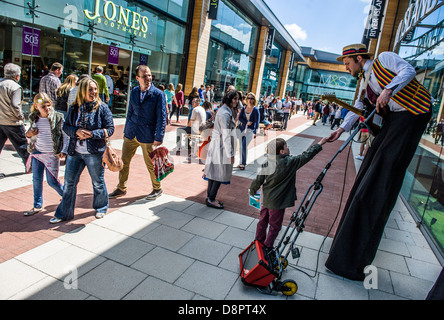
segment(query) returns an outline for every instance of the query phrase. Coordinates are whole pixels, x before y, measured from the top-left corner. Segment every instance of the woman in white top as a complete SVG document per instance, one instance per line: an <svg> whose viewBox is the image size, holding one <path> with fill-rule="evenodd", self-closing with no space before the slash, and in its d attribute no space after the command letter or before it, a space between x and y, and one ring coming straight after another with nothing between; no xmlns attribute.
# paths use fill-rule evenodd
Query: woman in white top
<svg viewBox="0 0 444 320"><path fill-rule="evenodd" d="M63 113L53 110L53 103L50 97L45 93L39 93L34 98L34 103L31 108L31 113L29 117L31 125L26 135L30 140L28 147L28 151L30 155L26 164L29 171L32 166L33 178L34 204L33 208L23 214L29 216L43 210L43 181L44 171L46 171L46 176L48 184L61 196L63 195L63 186L58 179L59 163L59 158L65 158L67 151L67 136L63 134L62 128L64 120Z"/></svg>

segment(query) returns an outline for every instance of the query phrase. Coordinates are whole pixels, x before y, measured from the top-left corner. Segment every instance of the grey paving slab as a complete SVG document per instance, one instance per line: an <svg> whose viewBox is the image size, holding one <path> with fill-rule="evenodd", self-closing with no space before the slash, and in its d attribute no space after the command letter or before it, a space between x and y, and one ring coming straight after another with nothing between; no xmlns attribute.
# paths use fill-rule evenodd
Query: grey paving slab
<svg viewBox="0 0 444 320"><path fill-rule="evenodd" d="M102 252L101 255L106 258L128 266L131 265L153 249L155 248L155 246L144 241L143 241L129 237L122 236L119 240L119 242L116 242L111 245L110 248Z"/></svg>
<svg viewBox="0 0 444 320"><path fill-rule="evenodd" d="M48 276L44 273L22 262L15 259L12 259L0 264L0 300L8 299L24 290L39 281Z"/></svg>
<svg viewBox="0 0 444 320"><path fill-rule="evenodd" d="M65 282L59 281L49 276L36 283L22 291L10 299L15 300L84 300L90 297L90 294L84 292L76 287L77 283L72 283L66 284Z"/></svg>
<svg viewBox="0 0 444 320"><path fill-rule="evenodd" d="M404 257L399 255L387 252L382 251L378 251L372 264L373 265L379 268L379 267L384 269L401 273L405 274L409 274L409 271L405 260Z"/></svg>
<svg viewBox="0 0 444 320"><path fill-rule="evenodd" d="M169 208L166 207L155 215L159 218L156 221L157 223L173 227L174 228L179 229L193 219L195 217L192 215L188 214Z"/></svg>
<svg viewBox="0 0 444 320"><path fill-rule="evenodd" d="M32 265L61 251L69 247L70 245L68 242L62 241L59 239L55 239L42 245L32 249L14 258L25 263L29 265Z"/></svg>
<svg viewBox="0 0 444 320"><path fill-rule="evenodd" d="M95 252L96 249L108 243L121 235L117 232L110 229L101 227L94 224L89 224L84 227L62 235L59 239L63 241L67 242L77 247L82 248L88 251Z"/></svg>
<svg viewBox="0 0 444 320"><path fill-rule="evenodd" d="M195 217L180 229L183 231L189 232L193 234L212 239L216 239L228 226L224 224L218 223L210 220L204 219L197 217Z"/></svg>
<svg viewBox="0 0 444 320"><path fill-rule="evenodd" d="M113 212L106 216L106 219L97 219L91 223L109 230L111 230L123 235L128 236L135 238L140 238L159 225L155 222L157 219L155 215L143 217L129 213L123 210L119 210L114 212Z"/></svg>
<svg viewBox="0 0 444 320"><path fill-rule="evenodd" d="M218 266L233 272L238 273L240 272L240 266L239 255L243 250L240 249L236 247L231 247L230 251L228 252L219 264Z"/></svg>
<svg viewBox="0 0 444 320"><path fill-rule="evenodd" d="M319 278L319 274L315 273L311 270L302 268L298 266L297 268L293 267L289 265L284 271L282 275L282 280L291 280L295 281L298 287L296 294L304 297L308 299L315 299L316 290L318 283Z"/></svg>
<svg viewBox="0 0 444 320"><path fill-rule="evenodd" d="M251 301L270 300L286 300L286 296L279 293L275 292L271 295L262 293L255 287L247 286L243 284L240 278L238 278L228 294L225 300L247 300Z"/></svg>
<svg viewBox="0 0 444 320"><path fill-rule="evenodd" d="M240 215L236 213L228 211L222 211L214 220L214 221L238 228L241 229L246 229L252 224L255 219L251 217Z"/></svg>
<svg viewBox="0 0 444 320"><path fill-rule="evenodd" d="M318 284L315 296L315 299L320 300L368 300L368 292L363 286L362 282L356 282L348 280L343 280L323 274L319 274Z"/></svg>
<svg viewBox="0 0 444 320"><path fill-rule="evenodd" d="M178 286L201 295L208 298L220 300L225 299L235 282L239 274L199 261L195 261L174 284Z"/></svg>
<svg viewBox="0 0 444 320"><path fill-rule="evenodd" d="M244 249L254 240L254 233L233 227L229 226L228 228L224 230L221 234L216 240L220 242L235 246L239 248Z"/></svg>
<svg viewBox="0 0 444 320"><path fill-rule="evenodd" d="M78 279L78 285L81 290L90 294L100 299L111 300L122 299L146 278L147 275L139 271L110 260L109 259Z"/></svg>
<svg viewBox="0 0 444 320"><path fill-rule="evenodd" d="M227 254L230 250L231 246L207 238L196 236L182 247L178 252L179 253L192 258L198 260L217 266Z"/></svg>
<svg viewBox="0 0 444 320"><path fill-rule="evenodd" d="M410 273L413 276L424 280L435 281L437 278L442 269L442 267L435 264L414 259L408 258L406 258L406 263Z"/></svg>
<svg viewBox="0 0 444 320"><path fill-rule="evenodd" d="M221 210L208 207L205 205L198 203L193 203L192 205L186 208L183 212L189 214L200 217L205 219L214 220L221 212Z"/></svg>
<svg viewBox="0 0 444 320"><path fill-rule="evenodd" d="M194 260L185 256L160 247L156 247L133 264L131 267L140 271L168 282L173 283L194 261Z"/></svg>
<svg viewBox="0 0 444 320"><path fill-rule="evenodd" d="M78 276L81 276L106 260L105 258L86 250L73 245L71 245L65 249L35 263L31 266L57 279L63 280L71 275L75 271Z"/></svg>
<svg viewBox="0 0 444 320"><path fill-rule="evenodd" d="M392 280L395 295L408 299L419 300L424 300L429 292L433 285L432 281L423 280L418 278L403 274L395 272L390 272Z"/></svg>
<svg viewBox="0 0 444 320"><path fill-rule="evenodd" d="M141 240L146 241L154 245L162 247L173 251L177 251L179 249L184 245L190 240L192 239L194 235L168 226L160 225L159 226L144 236Z"/></svg>
<svg viewBox="0 0 444 320"><path fill-rule="evenodd" d="M147 278L130 292L122 299L127 300L191 300L195 295L195 293L171 284L165 281L164 281L151 276Z"/></svg>

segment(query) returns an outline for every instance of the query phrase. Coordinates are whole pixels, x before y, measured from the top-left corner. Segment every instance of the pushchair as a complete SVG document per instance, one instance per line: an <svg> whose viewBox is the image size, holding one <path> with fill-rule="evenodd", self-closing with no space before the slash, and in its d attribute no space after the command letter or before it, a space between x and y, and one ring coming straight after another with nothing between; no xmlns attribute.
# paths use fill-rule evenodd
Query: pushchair
<svg viewBox="0 0 444 320"><path fill-rule="evenodd" d="M283 128L284 112L281 110L276 110L273 115L273 119L272 128L283 131Z"/></svg>

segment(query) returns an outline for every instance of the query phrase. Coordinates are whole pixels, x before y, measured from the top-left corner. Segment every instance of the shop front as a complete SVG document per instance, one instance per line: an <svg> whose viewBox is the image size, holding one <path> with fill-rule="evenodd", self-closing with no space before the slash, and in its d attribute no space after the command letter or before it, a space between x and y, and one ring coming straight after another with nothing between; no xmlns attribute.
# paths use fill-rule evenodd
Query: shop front
<svg viewBox="0 0 444 320"><path fill-rule="evenodd" d="M305 101L313 101L321 98L322 95L334 93L339 100L352 104L354 99L357 83L357 79L346 72L345 67L336 60L337 54L330 53L313 49L309 47L303 47L302 51L307 63L299 63L293 67L288 76L287 89L291 96L295 96Z"/></svg>
<svg viewBox="0 0 444 320"><path fill-rule="evenodd" d="M41 77L46 74L52 63L58 62L65 66L61 81L71 74L91 74L97 66L102 66L112 81L110 106L114 116L125 116L129 89L136 84L134 72L136 65L147 64L151 69L155 85L172 83L176 86L183 77L184 43L188 13L188 0L166 0L132 1L114 0L110 1L98 0L71 0L67 2L46 0L32 1L0 1L0 44L1 48L0 65L12 62L21 66L23 70L21 84L24 89L25 98L30 99L38 92L38 87Z"/></svg>
<svg viewBox="0 0 444 320"><path fill-rule="evenodd" d="M273 41L270 54L266 56L264 70L262 78L262 82L261 93L262 96L268 96L271 94L276 94L278 88L280 71L283 61L283 50L281 46Z"/></svg>
<svg viewBox="0 0 444 320"><path fill-rule="evenodd" d="M214 85L216 90L215 95L216 100L220 101L226 89L229 85L234 85L236 89L245 93L249 88L251 76L251 69L254 64L255 46L257 39L257 25L232 4L224 0L220 0L217 19L211 21L210 43L208 47L208 52L204 83L208 85Z"/></svg>
<svg viewBox="0 0 444 320"><path fill-rule="evenodd" d="M421 228L428 237L438 256L444 262L444 165L443 142L441 133L444 122L443 98L444 94L444 7L442 1L411 1L404 18L396 28L397 34L395 45L400 55L415 67L417 74L417 78L427 89L433 98L432 113L432 118L427 129L422 138L405 178L401 194Z"/></svg>

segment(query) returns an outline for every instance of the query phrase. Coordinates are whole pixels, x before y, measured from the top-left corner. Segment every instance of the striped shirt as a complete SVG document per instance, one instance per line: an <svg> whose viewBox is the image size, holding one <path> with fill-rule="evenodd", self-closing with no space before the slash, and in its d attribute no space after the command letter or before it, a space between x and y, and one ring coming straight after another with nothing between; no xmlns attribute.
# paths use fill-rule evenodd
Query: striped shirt
<svg viewBox="0 0 444 320"><path fill-rule="evenodd" d="M416 71L410 64L395 53L391 52L382 52L377 58L379 62L385 69L390 70L397 75L384 87L393 90L392 97L394 96L411 82L416 77ZM375 94L379 95L383 90L378 82L378 80L371 68L373 61L367 60L363 68L365 74L366 73L371 72L369 83L368 83ZM345 131L349 131L353 125L357 120L360 117L352 112L348 112L344 119L344 122L340 125ZM390 99L387 105L392 112L405 112L408 110L393 99ZM363 103L359 101L361 92L360 91L354 105L357 109L363 109ZM365 76L361 81L361 89L363 88L363 84L365 81Z"/></svg>
<svg viewBox="0 0 444 320"><path fill-rule="evenodd" d="M35 149L42 153L53 153L53 144L52 140L50 124L48 118L45 118L39 117L39 119L35 124L38 130L38 134L36 136L37 138L35 144Z"/></svg>

